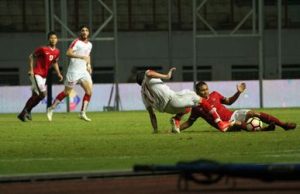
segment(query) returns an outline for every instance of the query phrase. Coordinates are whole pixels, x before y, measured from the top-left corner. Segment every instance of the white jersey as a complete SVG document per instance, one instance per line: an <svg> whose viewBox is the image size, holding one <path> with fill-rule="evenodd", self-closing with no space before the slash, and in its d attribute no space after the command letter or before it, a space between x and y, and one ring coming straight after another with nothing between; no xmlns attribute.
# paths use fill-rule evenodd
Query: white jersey
<svg viewBox="0 0 300 194"><path fill-rule="evenodd" d="M141 93L144 105L147 107L151 106L152 107L161 112L165 112L164 111L167 105L172 98L172 96L176 93L170 89L166 84L164 84L162 80L157 78L150 78L145 75L142 85Z"/></svg>
<svg viewBox="0 0 300 194"><path fill-rule="evenodd" d="M79 39L75 39L71 44L69 48L72 48L75 55L85 56L89 56L92 48L92 46L91 42L85 42ZM76 58L71 58L70 61L68 68L68 72L78 73L81 72L87 71L87 65L85 60Z"/></svg>

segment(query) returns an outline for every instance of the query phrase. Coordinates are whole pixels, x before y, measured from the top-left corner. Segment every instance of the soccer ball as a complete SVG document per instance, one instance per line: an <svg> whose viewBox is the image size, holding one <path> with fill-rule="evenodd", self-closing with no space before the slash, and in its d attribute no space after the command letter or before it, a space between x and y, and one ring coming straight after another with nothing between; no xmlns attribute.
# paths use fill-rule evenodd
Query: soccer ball
<svg viewBox="0 0 300 194"><path fill-rule="evenodd" d="M249 118L246 123L247 130L250 131L259 131L263 126L263 124L261 120L257 117L251 117L253 118Z"/></svg>

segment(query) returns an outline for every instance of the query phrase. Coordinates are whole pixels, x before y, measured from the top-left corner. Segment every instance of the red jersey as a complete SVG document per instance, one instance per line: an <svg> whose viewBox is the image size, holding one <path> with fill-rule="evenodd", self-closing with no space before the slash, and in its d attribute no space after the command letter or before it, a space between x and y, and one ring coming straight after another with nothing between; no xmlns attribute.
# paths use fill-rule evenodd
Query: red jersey
<svg viewBox="0 0 300 194"><path fill-rule="evenodd" d="M229 121L233 113L233 112L224 106L222 102L226 98L219 93L215 91L211 93L210 93L208 98L207 100L212 106L216 108L216 110L220 117L222 121ZM214 121L213 117L207 112L205 112L201 106L195 106L197 107L193 107L192 110L189 120L194 121L198 118L201 117L208 122L208 123L216 128L218 128L217 124Z"/></svg>
<svg viewBox="0 0 300 194"><path fill-rule="evenodd" d="M48 74L48 70L52 64L58 61L60 53L59 49L55 48L56 49L53 49L47 46L43 46L36 49L33 54L34 55L36 59L36 63L33 68L34 75L35 74L39 75L42 77L46 78Z"/></svg>

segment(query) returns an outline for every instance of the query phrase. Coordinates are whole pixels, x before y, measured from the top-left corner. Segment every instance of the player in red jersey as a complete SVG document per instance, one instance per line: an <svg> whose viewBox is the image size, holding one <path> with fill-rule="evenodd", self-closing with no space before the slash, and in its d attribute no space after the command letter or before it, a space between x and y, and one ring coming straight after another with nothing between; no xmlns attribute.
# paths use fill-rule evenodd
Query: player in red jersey
<svg viewBox="0 0 300 194"><path fill-rule="evenodd" d="M52 64L55 70L60 81L62 81L63 77L60 72L58 62L60 51L56 47L57 41L58 43L58 38L55 32L48 32L48 40L49 42L47 46L38 47L33 53L29 55L29 69L28 73L32 84L32 96L29 98L20 114L19 113L18 117L21 121L32 120L31 115L31 110L45 97L47 92L45 82L46 84L46 78L48 74L48 70Z"/></svg>
<svg viewBox="0 0 300 194"><path fill-rule="evenodd" d="M254 110L243 109L232 111L223 105L230 105L234 103L238 98L242 92L246 89L246 84L242 83L237 85L237 91L232 97L228 98L224 97L219 93L215 91L209 93L208 85L204 82L198 82L196 85L196 93L203 98L207 99L208 102L215 107L218 114L223 121L229 121L233 123L233 125L227 129L232 130L240 129L247 130L246 123L248 119L253 117L257 117L265 123L270 125L261 129L263 131L270 131L275 129L275 124L281 127L285 130L296 129L296 123L283 122L273 116L266 113L252 111ZM191 126L197 119L197 118L201 117L207 121L211 125L216 128L215 122L213 122L213 118L208 114L199 106L193 108L189 119L180 126L180 130L183 130ZM175 116L178 120L183 116L179 114Z"/></svg>
<svg viewBox="0 0 300 194"><path fill-rule="evenodd" d="M221 130L226 130L230 124L229 122L223 122L219 117L215 110L211 108L211 106L206 100L202 98L193 91L188 90L184 90L177 92L170 89L162 80L170 80L174 71L177 69L173 67L165 74L159 73L150 69L145 72L141 72L137 74L136 79L137 83L141 86L141 94L143 102L149 114L150 120L153 128L153 132L157 134L157 121L154 109L158 110L160 112L165 112L171 114L175 114L184 112L191 107L197 106L197 105L201 106L204 110L210 114L217 126ZM175 122L174 118L171 119L172 129L172 133L180 133L180 122Z"/></svg>
<svg viewBox="0 0 300 194"><path fill-rule="evenodd" d="M92 49L92 44L89 40L89 28L85 25L80 27L80 37L74 40L71 44L67 51L67 55L70 59L70 61L67 72L65 82L65 86L64 91L60 92L56 97L54 101L51 106L47 110L47 117L49 121L52 121L53 112L56 107L65 97L69 95L77 83L85 90L85 94L82 100L82 105L80 114L80 118L86 121L91 121L91 119L87 117L86 113L88 105L90 101L92 94L93 83L91 75L92 71L90 59L90 53Z"/></svg>

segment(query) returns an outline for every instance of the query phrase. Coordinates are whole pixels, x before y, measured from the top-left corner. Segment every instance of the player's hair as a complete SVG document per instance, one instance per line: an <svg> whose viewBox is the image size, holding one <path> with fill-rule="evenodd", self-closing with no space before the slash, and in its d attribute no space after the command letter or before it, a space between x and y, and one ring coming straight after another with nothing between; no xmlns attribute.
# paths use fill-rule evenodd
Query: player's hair
<svg viewBox="0 0 300 194"><path fill-rule="evenodd" d="M84 28L86 28L90 31L89 27L86 25L81 25L79 28L79 32Z"/></svg>
<svg viewBox="0 0 300 194"><path fill-rule="evenodd" d="M55 31L51 31L49 32L48 32L47 36L48 40L52 35L56 35L57 36L56 32Z"/></svg>
<svg viewBox="0 0 300 194"><path fill-rule="evenodd" d="M198 91L200 90L198 89L204 85L207 85L207 83L203 81L200 81L196 83L198 84L195 85L195 90L198 95L199 95Z"/></svg>
<svg viewBox="0 0 300 194"><path fill-rule="evenodd" d="M136 79L137 85L138 83L141 87L144 78L145 76L145 72L140 72L136 74Z"/></svg>

